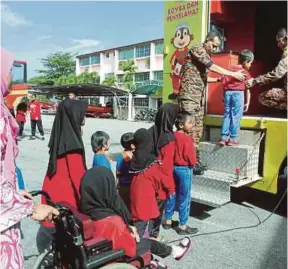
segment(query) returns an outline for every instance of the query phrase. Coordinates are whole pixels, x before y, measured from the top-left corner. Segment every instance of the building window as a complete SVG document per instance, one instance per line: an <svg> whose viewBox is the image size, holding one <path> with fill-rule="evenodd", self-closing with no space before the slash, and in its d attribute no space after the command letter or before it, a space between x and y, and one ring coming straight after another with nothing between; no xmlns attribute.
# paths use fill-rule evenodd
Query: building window
<svg viewBox="0 0 288 269"><path fill-rule="evenodd" d="M80 66L85 66L90 65L90 56L86 57L80 58Z"/></svg>
<svg viewBox="0 0 288 269"><path fill-rule="evenodd" d="M135 98L133 99L133 103L134 107L149 107L149 98L147 97L145 98Z"/></svg>
<svg viewBox="0 0 288 269"><path fill-rule="evenodd" d="M159 43L155 44L155 54L158 55L163 54L164 46L164 44L162 43Z"/></svg>
<svg viewBox="0 0 288 269"><path fill-rule="evenodd" d="M163 81L163 71L155 71L154 74L154 79L157 80Z"/></svg>
<svg viewBox="0 0 288 269"><path fill-rule="evenodd" d="M100 55L92 55L91 58L91 64L100 64Z"/></svg>
<svg viewBox="0 0 288 269"><path fill-rule="evenodd" d="M109 58L109 53L105 53L106 58Z"/></svg>
<svg viewBox="0 0 288 269"><path fill-rule="evenodd" d="M124 83L124 75L117 75L117 82L120 83Z"/></svg>
<svg viewBox="0 0 288 269"><path fill-rule="evenodd" d="M135 76L135 83L144 81L148 81L150 80L150 76L149 72L144 72L142 73L136 73Z"/></svg>
<svg viewBox="0 0 288 269"><path fill-rule="evenodd" d="M150 45L151 44L147 45L136 47L136 58L138 58L150 56Z"/></svg>
<svg viewBox="0 0 288 269"><path fill-rule="evenodd" d="M134 48L128 48L130 49L125 49L119 50L119 60L126 60L133 59L134 57Z"/></svg>

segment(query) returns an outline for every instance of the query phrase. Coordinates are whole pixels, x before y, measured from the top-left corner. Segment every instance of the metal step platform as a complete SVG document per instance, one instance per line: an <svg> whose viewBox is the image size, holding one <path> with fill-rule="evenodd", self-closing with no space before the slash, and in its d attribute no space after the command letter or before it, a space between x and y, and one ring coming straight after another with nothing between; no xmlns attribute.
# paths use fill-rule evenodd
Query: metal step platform
<svg viewBox="0 0 288 269"><path fill-rule="evenodd" d="M210 127L208 130L207 142L199 142L199 150L201 163L209 168L203 175L195 176L194 174L191 193L192 201L208 205L214 207L218 207L231 201L231 187L240 187L256 181L261 180L261 178L258 174L260 143L256 143L254 142L261 140L261 132L253 130L240 130L238 142L240 142L240 146L224 147L217 144L220 137L220 128L214 127ZM240 174L236 176L236 170L240 169Z"/></svg>
<svg viewBox="0 0 288 269"><path fill-rule="evenodd" d="M258 174L259 152L259 147L255 147L248 145L242 145L230 147L225 146L221 146L216 143L212 142L201 142L199 145L200 159L202 164L208 167L208 169L225 173L230 174L235 174L237 168L241 168L241 176L246 177L251 177Z"/></svg>
<svg viewBox="0 0 288 269"><path fill-rule="evenodd" d="M262 179L257 175L249 178L243 177L237 178L236 174L229 174L217 171L208 170L202 175L198 175L193 177L191 193L192 201L199 203L208 205L213 207L217 207L225 204L231 201L231 187L240 187L256 181Z"/></svg>

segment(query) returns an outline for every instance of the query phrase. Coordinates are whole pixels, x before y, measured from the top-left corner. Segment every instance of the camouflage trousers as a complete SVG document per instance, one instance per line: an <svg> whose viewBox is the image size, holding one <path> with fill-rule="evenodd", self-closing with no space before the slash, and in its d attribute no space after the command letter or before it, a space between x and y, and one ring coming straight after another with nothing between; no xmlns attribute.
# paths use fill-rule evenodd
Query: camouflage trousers
<svg viewBox="0 0 288 269"><path fill-rule="evenodd" d="M287 110L287 91L286 91L283 89L277 88L273 88L273 89L263 92L259 95L258 99L261 104L268 107L277 109L282 110Z"/></svg>
<svg viewBox="0 0 288 269"><path fill-rule="evenodd" d="M181 111L186 111L190 113L192 117L193 128L190 134L193 139L195 143L195 146L197 146L201 139L203 135L203 130L204 110L204 106L202 106L191 104L191 101L178 98L178 102Z"/></svg>

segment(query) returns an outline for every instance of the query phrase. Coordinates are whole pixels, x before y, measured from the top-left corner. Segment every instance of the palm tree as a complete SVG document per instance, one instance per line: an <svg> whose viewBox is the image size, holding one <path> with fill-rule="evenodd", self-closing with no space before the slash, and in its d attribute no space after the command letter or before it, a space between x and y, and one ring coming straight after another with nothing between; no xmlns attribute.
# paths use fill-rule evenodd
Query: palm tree
<svg viewBox="0 0 288 269"><path fill-rule="evenodd" d="M128 61L121 62L120 65L120 69L123 70L124 74L124 87L128 90L130 91L133 85L133 79L135 74L137 70L137 66L135 66L134 60L126 60Z"/></svg>
<svg viewBox="0 0 288 269"><path fill-rule="evenodd" d="M102 83L102 85L108 86L110 87L114 87L116 84L116 77L114 76L110 76L106 77Z"/></svg>

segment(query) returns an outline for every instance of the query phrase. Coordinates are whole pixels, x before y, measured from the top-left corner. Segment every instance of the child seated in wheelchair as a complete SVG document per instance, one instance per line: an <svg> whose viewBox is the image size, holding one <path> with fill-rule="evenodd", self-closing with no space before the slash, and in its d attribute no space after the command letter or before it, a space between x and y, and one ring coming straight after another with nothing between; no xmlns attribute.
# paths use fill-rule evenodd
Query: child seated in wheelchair
<svg viewBox="0 0 288 269"><path fill-rule="evenodd" d="M145 254L150 252L161 257L166 257L171 255L178 260L182 258L187 251L190 245L190 240L185 238L180 242L179 246L172 245L171 247L154 240L149 240L149 232L148 235L148 245L144 234L141 229L141 225L134 226L134 223L128 210L117 191L114 177L112 171L106 168L98 166L92 168L86 172L82 180L80 189L81 193L81 212L87 215L93 220L94 230L94 237L107 239L112 241L113 249L123 249L126 256L130 257L141 256L145 256ZM156 261L151 261L152 268L167 268Z"/></svg>

